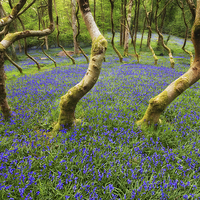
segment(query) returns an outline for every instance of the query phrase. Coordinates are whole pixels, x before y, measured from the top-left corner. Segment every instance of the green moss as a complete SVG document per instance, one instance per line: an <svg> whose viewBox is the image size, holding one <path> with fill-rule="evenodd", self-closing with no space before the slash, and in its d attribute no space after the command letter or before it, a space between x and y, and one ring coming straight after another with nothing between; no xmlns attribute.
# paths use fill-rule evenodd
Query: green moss
<svg viewBox="0 0 200 200"><path fill-rule="evenodd" d="M3 40L6 40L11 42L15 40L17 37L19 33L20 32L15 32L17 33L11 33L7 34Z"/></svg>
<svg viewBox="0 0 200 200"><path fill-rule="evenodd" d="M148 107L145 113L145 114L142 119L136 122L137 125L140 126L145 126L159 123L160 122L161 122L159 118L160 114L165 110L168 104L168 98L167 91L164 91L157 96L151 99L150 99Z"/></svg>
<svg viewBox="0 0 200 200"><path fill-rule="evenodd" d="M155 112L160 112L164 111L166 107L168 104L168 98L167 91L164 91L157 96L151 99L150 99L149 103L151 106L151 110Z"/></svg>
<svg viewBox="0 0 200 200"><path fill-rule="evenodd" d="M6 50L6 49L0 42L0 51L2 52Z"/></svg>
<svg viewBox="0 0 200 200"><path fill-rule="evenodd" d="M107 40L101 35L99 35L98 38L95 38L92 43L92 47L91 52L92 56L96 56L95 55L103 53L104 50L107 49Z"/></svg>
<svg viewBox="0 0 200 200"><path fill-rule="evenodd" d="M177 94L177 97L179 95L189 87L189 78L186 74L185 76L178 78L175 82L175 90Z"/></svg>

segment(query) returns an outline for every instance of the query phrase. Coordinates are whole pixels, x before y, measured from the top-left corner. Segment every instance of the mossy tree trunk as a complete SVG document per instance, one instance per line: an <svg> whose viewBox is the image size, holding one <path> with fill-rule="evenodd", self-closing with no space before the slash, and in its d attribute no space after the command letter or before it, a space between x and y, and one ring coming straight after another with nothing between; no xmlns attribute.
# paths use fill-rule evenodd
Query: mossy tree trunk
<svg viewBox="0 0 200 200"><path fill-rule="evenodd" d="M4 63L4 52L0 51L0 109L2 112L5 120L6 119L7 119L11 117L11 110L8 104L6 96L5 78Z"/></svg>
<svg viewBox="0 0 200 200"><path fill-rule="evenodd" d="M161 114L173 100L186 90L188 88L200 79L200 26L200 0L198 0L197 3L196 15L194 24L192 28L191 37L194 46L195 52L195 56L194 61L187 72L173 82L161 93L157 96L153 98L149 101L149 104L147 109L142 119L136 122L139 125L151 125L156 124L159 122L159 118Z"/></svg>
<svg viewBox="0 0 200 200"><path fill-rule="evenodd" d="M62 126L68 129L69 128L74 127L72 126L76 123L75 114L75 110L76 106L79 101L85 94L91 90L91 89L95 84L96 83L100 73L101 67L105 54L105 52L107 48L107 42L100 32L97 26L91 13L88 0L78 0L78 3L84 20L88 30L92 39L92 43L91 56L89 66L87 71L85 75L81 81L76 85L70 89L69 90L65 95L61 97L60 106L60 112L59 116L58 121L53 130L53 132L60 130Z"/></svg>
<svg viewBox="0 0 200 200"><path fill-rule="evenodd" d="M127 24L125 32L125 36L124 47L124 56L128 56L129 39L130 27L131 17L131 13L133 4L133 0L130 0L129 3L128 13L127 18Z"/></svg>

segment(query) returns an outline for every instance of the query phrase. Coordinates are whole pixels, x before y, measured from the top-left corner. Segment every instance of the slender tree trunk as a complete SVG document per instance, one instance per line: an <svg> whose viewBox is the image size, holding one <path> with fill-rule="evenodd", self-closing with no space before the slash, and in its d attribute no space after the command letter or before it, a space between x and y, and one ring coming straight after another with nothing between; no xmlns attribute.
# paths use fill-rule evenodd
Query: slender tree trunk
<svg viewBox="0 0 200 200"><path fill-rule="evenodd" d="M185 49L186 41L187 43L188 33L188 26L186 20L184 8L184 6L182 2L183 1L180 1L181 5L180 5L178 1L180 0L177 0L177 2L179 6L182 11L182 13L184 21L186 28L185 37L184 42L182 47L183 51L184 51L188 54L190 55L190 66L193 62L193 56L192 52L189 51Z"/></svg>
<svg viewBox="0 0 200 200"><path fill-rule="evenodd" d="M123 0L121 0L121 18L120 31L120 46L124 45L123 44L123 29L124 31L123 27L124 29L123 24Z"/></svg>
<svg viewBox="0 0 200 200"><path fill-rule="evenodd" d="M130 27L131 17L131 13L133 4L133 0L130 0L129 3L128 13L127 18L127 24L125 32L125 36L124 47L124 56L128 56L129 39Z"/></svg>
<svg viewBox="0 0 200 200"><path fill-rule="evenodd" d="M104 13L103 4L103 0L101 0L101 16L102 28L103 34L104 36L104 30L105 32L104 27Z"/></svg>
<svg viewBox="0 0 200 200"><path fill-rule="evenodd" d="M152 0L151 6L151 10L149 20L149 25L151 28L151 26L153 19L153 2L155 1ZM152 32L153 31L149 29L147 40L147 47L149 47L149 43L151 39Z"/></svg>
<svg viewBox="0 0 200 200"><path fill-rule="evenodd" d="M94 21L96 21L96 0L94 0Z"/></svg>
<svg viewBox="0 0 200 200"><path fill-rule="evenodd" d="M45 21L43 19L43 14L44 10L42 8L41 11L41 20L40 20L42 24L43 29L45 29ZM44 36L45 38L45 42L46 50L49 50L48 40L48 36Z"/></svg>
<svg viewBox="0 0 200 200"><path fill-rule="evenodd" d="M163 11L161 20L160 29L159 30L162 35L163 30L164 22L166 14L166 6ZM162 44L162 39L160 35L159 35L158 40L158 44L157 44L159 48Z"/></svg>
<svg viewBox="0 0 200 200"><path fill-rule="evenodd" d="M75 25L77 25L76 21L77 23L76 14L76 0L71 0L72 10L72 26L73 34L74 50L74 54L77 55L79 54L79 50L78 45L76 40L77 30L77 26Z"/></svg>
<svg viewBox="0 0 200 200"><path fill-rule="evenodd" d="M115 34L114 27L113 16L114 4L114 0L110 0L111 6L111 24L112 36L111 43L114 50L118 56L120 60L120 62L123 62L123 58L119 51L117 49L114 44L114 38Z"/></svg>
<svg viewBox="0 0 200 200"><path fill-rule="evenodd" d="M136 47L137 33L138 27L139 13L140 4L140 0L137 0L137 11L135 25L135 31L133 43L135 54L137 58L137 62L139 63L139 56L137 52Z"/></svg>
<svg viewBox="0 0 200 200"><path fill-rule="evenodd" d="M135 31L135 26L137 14L137 0L135 0L135 10L133 22L133 25L131 33L131 44L134 44L134 39L133 39Z"/></svg>
<svg viewBox="0 0 200 200"><path fill-rule="evenodd" d="M79 101L85 94L91 90L91 89L95 84L99 76L106 49L107 49L107 42L100 32L95 22L90 10L88 0L78 0L78 2L84 21L92 39L92 43L91 56L89 66L87 71L83 79L76 85L69 90L65 95L61 97L60 106L60 113L59 117L58 122L54 128L53 132L60 130L63 126L66 128L71 128L76 123L75 116L75 110L76 106Z"/></svg>
<svg viewBox="0 0 200 200"><path fill-rule="evenodd" d="M143 26L143 29L141 39L140 46L140 50L142 47L143 37L146 25L146 16L145 18Z"/></svg>
<svg viewBox="0 0 200 200"><path fill-rule="evenodd" d="M18 42L19 51L21 54L22 50L21 41L19 39ZM18 32L16 21L14 21L14 24L15 32Z"/></svg>
<svg viewBox="0 0 200 200"><path fill-rule="evenodd" d="M156 10L155 15L155 22L156 30L158 34L161 39L162 43L162 45L168 52L171 65L171 68L174 68L174 64L175 64L171 51L171 49L165 45L163 36L159 30L158 27L158 14L157 14L159 6L159 1L157 0ZM168 4L167 2L166 6Z"/></svg>
<svg viewBox="0 0 200 200"><path fill-rule="evenodd" d="M193 1L194 0L186 0L187 3L189 7L193 17L193 19L195 19L196 9L195 5Z"/></svg>
<svg viewBox="0 0 200 200"><path fill-rule="evenodd" d="M127 0L124 0L124 5L123 18L123 38L122 42L123 40L123 46L125 42L125 38L126 24L126 10Z"/></svg>
<svg viewBox="0 0 200 200"><path fill-rule="evenodd" d="M5 120L6 120L11 117L11 110L8 104L6 96L5 78L4 63L4 52L0 51L0 109L2 112Z"/></svg>
<svg viewBox="0 0 200 200"><path fill-rule="evenodd" d="M157 64L158 59L157 56L156 57L155 53L152 47L151 46L151 39L152 31L149 18L149 15L152 11L152 5L151 8L150 12L147 12L146 7L144 1L143 4L145 10L147 23L147 28L149 29L148 42L147 41L148 46L151 51L155 62L154 63L156 66Z"/></svg>
<svg viewBox="0 0 200 200"><path fill-rule="evenodd" d="M198 0L197 3L196 15L194 24L192 28L191 34L191 38L194 46L195 52L195 56L194 61L188 71L173 82L161 93L157 96L153 98L149 101L149 105L142 119L136 122L139 125L151 125L156 124L159 122L159 118L161 114L173 100L181 94L188 88L195 83L200 79L200 44L199 46L200 40L200 25L199 27L200 21L200 1Z"/></svg>

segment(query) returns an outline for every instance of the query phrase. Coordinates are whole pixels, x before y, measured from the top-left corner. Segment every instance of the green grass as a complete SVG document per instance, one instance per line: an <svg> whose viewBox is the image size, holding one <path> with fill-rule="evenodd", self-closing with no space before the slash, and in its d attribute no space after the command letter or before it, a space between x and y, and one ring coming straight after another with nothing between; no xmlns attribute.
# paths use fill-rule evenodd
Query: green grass
<svg viewBox="0 0 200 200"><path fill-rule="evenodd" d="M7 123L0 119L0 184L0 199L60 199L134 199L196 199L200 198L199 187L200 166L199 151L200 146L199 135L200 124L199 119L200 112L199 105L199 82L186 91L172 103L161 116L162 124L155 129L153 127L141 130L135 125L135 121L142 117L147 107L149 99L161 92L169 84L189 68L189 57L182 51L174 50L175 55L183 58L175 58L175 69L170 69L170 64L167 56L159 56L158 66L153 66L154 61L151 54L145 47L139 52L141 56L141 64L136 64L136 58L131 56L124 58L124 63L120 63L109 43L106 55L107 62L103 63L101 75L96 85L78 104L76 110L76 118L83 119L85 123L69 131L63 130L54 138L47 138L44 133L48 135L58 118L60 97L66 93L68 89L78 83L86 72L87 66L84 57L78 58L76 65L71 65L70 61L63 60L56 69L53 64L49 64L38 71L35 66L30 65L30 69L25 69L23 77L16 71L7 72L7 88L9 104L17 116ZM123 50L116 42L116 46L123 55ZM133 47L129 48L129 53L134 54ZM50 49L50 56L56 53Z"/></svg>

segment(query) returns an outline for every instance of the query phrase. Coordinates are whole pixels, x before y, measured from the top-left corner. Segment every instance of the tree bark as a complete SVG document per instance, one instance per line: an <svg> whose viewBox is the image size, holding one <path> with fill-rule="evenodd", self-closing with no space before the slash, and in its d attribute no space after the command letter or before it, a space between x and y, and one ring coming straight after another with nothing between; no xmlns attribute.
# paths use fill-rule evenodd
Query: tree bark
<svg viewBox="0 0 200 200"><path fill-rule="evenodd" d="M114 44L114 38L115 34L114 27L113 16L114 4L114 0L110 0L111 6L111 26L112 36L111 43L114 50L118 56L120 60L120 62L123 62L123 58L119 51L117 49Z"/></svg>
<svg viewBox="0 0 200 200"><path fill-rule="evenodd" d="M182 47L183 51L184 51L188 54L190 55L190 66L193 62L193 56L192 52L189 51L185 49L186 41L187 43L188 33L188 26L186 20L184 8L183 2L181 0L179 5L179 1L178 3L179 0L177 0L177 2L179 6L182 11L182 13L184 21L186 28L185 37L184 42Z"/></svg>
<svg viewBox="0 0 200 200"><path fill-rule="evenodd" d="M137 11L135 25L135 29L134 33L135 31L133 43L135 54L137 58L137 63L139 63L139 56L137 52L136 47L137 33L138 27L139 13L140 4L140 0L137 0Z"/></svg>
<svg viewBox="0 0 200 200"><path fill-rule="evenodd" d="M60 112L58 122L55 126L53 130L53 132L57 131L64 127L68 129L72 127L76 123L75 114L75 109L78 102L85 94L91 90L91 89L95 84L99 76L106 49L107 49L107 42L100 32L95 22L90 10L88 0L78 0L78 2L84 21L92 39L92 43L91 56L89 66L87 71L85 75L81 81L76 85L70 89L69 90L65 95L61 97L60 106Z"/></svg>
<svg viewBox="0 0 200 200"><path fill-rule="evenodd" d="M77 55L79 54L79 50L78 45L76 40L76 36L78 31L77 30L76 21L77 23L76 14L76 0L71 0L72 10L72 26L73 34L74 50L74 54Z"/></svg>
<svg viewBox="0 0 200 200"><path fill-rule="evenodd" d="M159 30L162 35L163 30L164 22L166 14L166 7L165 7L162 14L161 22L160 26L160 30ZM158 47L162 45L162 39L160 35L159 34L158 41Z"/></svg>
<svg viewBox="0 0 200 200"><path fill-rule="evenodd" d="M27 0L19 0L19 2L15 5L11 11L11 12L8 16L1 18L0 25L0 27L2 27L6 25L11 23L17 16L17 15L21 9L25 4Z"/></svg>
<svg viewBox="0 0 200 200"><path fill-rule="evenodd" d="M121 0L121 18L120 22L121 20L120 29L120 46L124 45L123 44L123 29L124 31L123 22L123 0Z"/></svg>
<svg viewBox="0 0 200 200"><path fill-rule="evenodd" d="M161 13L159 15L157 14L159 6L159 1L157 0L156 10L155 15L155 22L156 30L158 34L161 39L162 43L162 46L168 51L171 67L172 68L174 68L174 64L175 64L171 51L171 49L165 45L163 36L159 30L158 27L158 17L159 17ZM170 1L167 1L169 2L165 5L164 10L168 4Z"/></svg>
<svg viewBox="0 0 200 200"><path fill-rule="evenodd" d="M155 54L155 53L152 47L151 46L151 36L152 34L151 23L149 19L149 15L152 11L152 7L151 5L151 10L148 12L147 12L145 4L145 2L143 2L143 5L145 10L147 23L147 27L149 30L148 38L148 42L147 43L149 48L152 53L154 60L155 61L154 64L157 65L158 58L157 57Z"/></svg>
<svg viewBox="0 0 200 200"><path fill-rule="evenodd" d="M152 0L151 7L151 12L148 14L150 14L149 21L149 25L151 28L151 26L153 19L153 5L154 1ZM149 43L151 39L152 32L153 31L149 29L147 40L147 47L149 47Z"/></svg>
<svg viewBox="0 0 200 200"><path fill-rule="evenodd" d="M6 120L11 117L11 110L8 104L6 96L5 78L4 63L4 52L2 51L0 51L0 109L2 112L5 120Z"/></svg>
<svg viewBox="0 0 200 200"><path fill-rule="evenodd" d="M126 10L127 0L123 0L124 4L123 15L123 35L122 38L123 36L122 42L123 40L123 44L124 46L125 38L126 24Z"/></svg>
<svg viewBox="0 0 200 200"><path fill-rule="evenodd" d="M192 28L191 37L194 46L195 52L195 56L194 61L188 71L173 82L161 93L157 96L153 98L149 101L149 104L147 109L142 119L135 123L141 126L142 125L151 125L156 124L159 122L159 118L161 114L173 100L186 90L188 88L195 83L200 79L200 44L199 46L200 40L200 25L199 27L200 21L200 0L198 0L197 3L196 15L194 24Z"/></svg>
<svg viewBox="0 0 200 200"><path fill-rule="evenodd" d="M194 20L195 18L196 12L196 8L194 3L193 0L186 0L187 3L189 7L193 17Z"/></svg>
<svg viewBox="0 0 200 200"><path fill-rule="evenodd" d="M131 17L131 13L133 4L133 0L130 0L129 3L128 13L127 18L127 24L125 32L125 36L124 47L124 56L128 56L129 39L130 27Z"/></svg>
<svg viewBox="0 0 200 200"><path fill-rule="evenodd" d="M94 0L94 20L96 23L96 0Z"/></svg>
<svg viewBox="0 0 200 200"><path fill-rule="evenodd" d="M140 49L142 49L142 45L144 33L146 25L146 20L147 20L145 16L144 24L143 25L143 29L141 39L140 45Z"/></svg>

